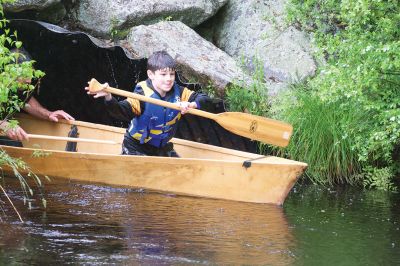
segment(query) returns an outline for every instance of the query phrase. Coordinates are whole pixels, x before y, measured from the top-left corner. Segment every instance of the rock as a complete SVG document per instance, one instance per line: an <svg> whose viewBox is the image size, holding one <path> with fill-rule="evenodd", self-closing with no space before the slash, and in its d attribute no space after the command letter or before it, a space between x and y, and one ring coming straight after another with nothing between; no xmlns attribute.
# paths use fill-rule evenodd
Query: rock
<svg viewBox="0 0 400 266"><path fill-rule="evenodd" d="M244 58L249 69L254 69L256 58L264 68L265 77L270 85L270 94L272 94L293 82L314 74L316 70L317 66L312 54L313 53L309 38L307 35L290 26L286 25L284 18L286 16L284 8L286 1L266 0L262 1L258 0L243 1L241 0L231 0L216 14L215 18L205 24L199 32L204 32L204 28L208 28L207 36L211 36L209 28L213 28L212 34L212 40L217 46L236 59Z"/></svg>
<svg viewBox="0 0 400 266"><path fill-rule="evenodd" d="M67 12L62 0L17 0L12 3L8 3L4 4L4 10L6 14L8 19L18 17L22 17L56 23L60 22L66 15Z"/></svg>
<svg viewBox="0 0 400 266"><path fill-rule="evenodd" d="M169 22L161 22L147 26L138 26L131 29L127 39L134 51L143 57L147 57L155 51L161 50L165 50L176 60L179 65L183 75L187 79L197 82L205 86L211 84L217 88L222 95L225 87L234 81L249 79L239 66L238 68L236 61L223 51L204 39L193 30L181 22L177 21L171 21Z"/></svg>
<svg viewBox="0 0 400 266"><path fill-rule="evenodd" d="M16 0L16 1L12 3L8 3L4 4L4 9L5 11L14 12L18 12L26 10L43 10L52 6L54 6L61 3L63 1L59 0Z"/></svg>
<svg viewBox="0 0 400 266"><path fill-rule="evenodd" d="M228 0L188 0L180 1L176 0L172 1L144 0L119 1L107 0L81 0L75 8L74 15L77 24L84 29L93 34L102 37L112 37L115 35L119 35L123 36L125 31L134 26L141 25L147 25L162 21L174 20L181 21L191 27L197 26L215 14Z"/></svg>

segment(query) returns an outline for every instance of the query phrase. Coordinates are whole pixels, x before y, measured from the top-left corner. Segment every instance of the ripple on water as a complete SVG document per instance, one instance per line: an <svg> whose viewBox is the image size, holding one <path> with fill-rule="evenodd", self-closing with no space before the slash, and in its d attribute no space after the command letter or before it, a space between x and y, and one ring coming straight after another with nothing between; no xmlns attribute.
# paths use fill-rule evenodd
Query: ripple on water
<svg viewBox="0 0 400 266"><path fill-rule="evenodd" d="M266 204L255 204L186 197L128 189L121 189L63 181L46 185L47 210L41 207L31 210L25 209L19 196L12 194L24 220L23 224L16 222L13 215L9 224L0 231L0 241L10 249L1 252L2 258L19 257L25 259L28 255L32 264L82 264L169 265L173 264L252 265L319 265L323 256L325 266L343 262L349 265L357 265L361 262L381 265L377 258L384 258L389 266L400 257L398 200L378 194L356 191L347 192L339 189L329 190L297 187L295 193L291 193L283 208ZM14 227L19 228L12 233Z"/></svg>

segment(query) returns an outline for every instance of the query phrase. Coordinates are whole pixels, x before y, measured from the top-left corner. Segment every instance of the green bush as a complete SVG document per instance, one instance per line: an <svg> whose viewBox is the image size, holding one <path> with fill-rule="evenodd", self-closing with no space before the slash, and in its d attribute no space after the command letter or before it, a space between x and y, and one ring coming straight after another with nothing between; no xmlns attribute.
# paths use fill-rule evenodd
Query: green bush
<svg viewBox="0 0 400 266"><path fill-rule="evenodd" d="M319 70L318 74L307 83L307 89L314 99L328 106L335 106L337 114L345 117L338 119L344 135L352 137L348 144L351 148L351 158L356 158L360 166L358 176L366 180L378 179L382 176L382 182L362 182L367 186L373 183L374 187L382 189L393 189L392 182L399 170L393 158L394 150L398 146L400 134L400 89L400 6L397 1L360 0L356 1L345 0L339 1L291 0L288 7L289 21L312 33L316 44L320 49L320 54L324 56L327 63ZM336 175L332 173L325 177L330 183L337 180ZM302 143L301 149L310 149L313 143ZM351 161L347 162L350 166L355 162ZM294 108L287 104L286 109ZM346 112L353 112L349 116Z"/></svg>
<svg viewBox="0 0 400 266"><path fill-rule="evenodd" d="M17 121L11 119L13 114L23 108L24 102L19 99L17 95L18 91L28 94L32 92L35 86L21 82L21 79L32 79L42 77L44 73L33 68L34 61L26 61L20 64L18 59L23 54L10 52L11 48L21 48L22 44L17 38L17 32L11 32L7 27L7 21L4 17L3 8L3 4L14 2L10 0L0 0L0 86L0 124L7 120L11 122L11 126L17 126ZM20 173L20 171L28 172L28 176L33 178L40 189L41 181L29 168L24 162L19 159L10 157L4 150L0 148L0 171L4 166L13 169L15 177L19 179L24 193L24 200L30 205L29 197L33 195L33 191L29 186L25 178ZM0 188L5 195L4 188L0 185ZM42 198L44 207L46 201Z"/></svg>

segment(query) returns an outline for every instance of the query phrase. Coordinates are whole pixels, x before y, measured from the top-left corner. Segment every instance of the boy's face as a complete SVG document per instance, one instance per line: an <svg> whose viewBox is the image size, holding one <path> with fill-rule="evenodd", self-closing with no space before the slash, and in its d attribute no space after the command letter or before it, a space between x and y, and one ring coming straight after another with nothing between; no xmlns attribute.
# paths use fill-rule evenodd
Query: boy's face
<svg viewBox="0 0 400 266"><path fill-rule="evenodd" d="M161 96L165 96L167 92L169 92L171 89L174 83L175 79L175 71L168 68L165 69L157 70L154 72L150 70L147 71L147 73L152 82L152 84L154 88Z"/></svg>

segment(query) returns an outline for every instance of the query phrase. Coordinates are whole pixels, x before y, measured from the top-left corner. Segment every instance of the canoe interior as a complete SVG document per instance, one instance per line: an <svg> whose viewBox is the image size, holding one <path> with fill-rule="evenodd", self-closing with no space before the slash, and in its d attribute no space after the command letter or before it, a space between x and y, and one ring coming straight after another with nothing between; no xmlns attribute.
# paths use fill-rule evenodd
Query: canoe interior
<svg viewBox="0 0 400 266"><path fill-rule="evenodd" d="M126 129L121 128L78 121L61 121L56 123L34 118L28 115L23 114L19 114L17 118L21 127L27 132L31 134L36 134L54 136L67 137L73 125L76 125L78 130L78 138L113 141L118 144L87 143L81 142L76 143L78 153L89 153L115 155L121 154L121 143ZM182 158L205 159L229 161L243 161L256 159L258 163L266 162L269 163L298 164L299 162L272 156L264 156L256 154L218 147L210 145L193 142L176 138L172 140L175 149ZM62 141L39 139L31 139L28 141L23 141L23 148L39 149L57 151L65 151L67 142Z"/></svg>

